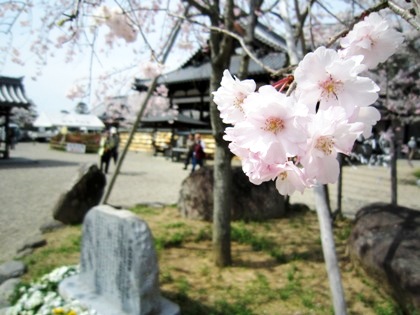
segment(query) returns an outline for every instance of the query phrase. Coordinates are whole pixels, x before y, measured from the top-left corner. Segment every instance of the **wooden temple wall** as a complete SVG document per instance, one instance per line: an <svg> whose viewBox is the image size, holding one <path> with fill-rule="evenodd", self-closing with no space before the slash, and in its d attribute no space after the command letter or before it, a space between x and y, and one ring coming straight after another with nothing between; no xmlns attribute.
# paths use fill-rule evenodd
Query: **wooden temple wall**
<svg viewBox="0 0 420 315"><path fill-rule="evenodd" d="M154 152L153 139L153 131L139 131L135 133L128 151L141 152ZM172 133L169 131L157 131L155 135L155 146L160 147L169 146L171 142ZM202 134L202 139L205 143L206 149L205 151L209 158L211 158L214 156L215 146L215 140L211 134ZM129 133L121 130L120 135L120 148L123 148L125 146L129 136ZM174 143L185 142L183 141L178 141L179 136L175 135L173 141Z"/></svg>

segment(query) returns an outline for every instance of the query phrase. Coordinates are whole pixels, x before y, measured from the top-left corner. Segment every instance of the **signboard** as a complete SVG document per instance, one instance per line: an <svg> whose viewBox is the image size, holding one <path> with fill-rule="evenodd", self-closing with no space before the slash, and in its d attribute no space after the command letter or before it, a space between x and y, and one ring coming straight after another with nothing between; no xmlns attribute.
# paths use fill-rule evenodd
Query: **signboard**
<svg viewBox="0 0 420 315"><path fill-rule="evenodd" d="M80 153L84 154L86 151L86 145L78 143L67 143L66 146L66 150L67 152Z"/></svg>

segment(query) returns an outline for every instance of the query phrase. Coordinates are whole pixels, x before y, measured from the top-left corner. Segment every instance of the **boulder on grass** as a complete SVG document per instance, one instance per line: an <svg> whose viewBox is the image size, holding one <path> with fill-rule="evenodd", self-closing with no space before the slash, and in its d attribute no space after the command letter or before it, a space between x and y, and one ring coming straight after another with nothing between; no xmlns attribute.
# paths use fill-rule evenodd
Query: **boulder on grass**
<svg viewBox="0 0 420 315"><path fill-rule="evenodd" d="M371 276L378 282L378 286L382 287L392 295L398 303L407 313L420 312L420 212L412 209L381 203L375 203L362 208L357 212L354 225L349 240L349 249L351 257Z"/></svg>
<svg viewBox="0 0 420 315"><path fill-rule="evenodd" d="M93 207L100 203L106 184L106 176L101 172L96 164L86 164L81 167L71 186L69 190L61 194L57 203L53 209L53 218L65 224L81 224L87 212Z"/></svg>
<svg viewBox="0 0 420 315"><path fill-rule="evenodd" d="M285 198L278 193L273 182L267 182L260 185L255 185L251 183L240 167L232 167L232 174L233 181L232 194L232 201L231 220L262 220L282 217L285 213ZM180 195L178 203L178 207L182 217L199 220L212 221L213 213L213 168L209 167L204 167L194 172L184 180L181 186Z"/></svg>

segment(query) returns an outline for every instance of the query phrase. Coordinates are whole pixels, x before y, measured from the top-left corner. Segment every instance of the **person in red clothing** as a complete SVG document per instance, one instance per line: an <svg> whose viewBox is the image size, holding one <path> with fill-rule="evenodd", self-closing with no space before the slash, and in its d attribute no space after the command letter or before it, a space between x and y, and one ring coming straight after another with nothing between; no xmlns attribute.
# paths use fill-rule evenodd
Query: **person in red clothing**
<svg viewBox="0 0 420 315"><path fill-rule="evenodd" d="M201 135L197 133L194 137L195 141L192 158L192 172L194 172L197 165L201 166L200 167L200 168L204 166L203 165L205 157L205 145L203 141L201 139Z"/></svg>

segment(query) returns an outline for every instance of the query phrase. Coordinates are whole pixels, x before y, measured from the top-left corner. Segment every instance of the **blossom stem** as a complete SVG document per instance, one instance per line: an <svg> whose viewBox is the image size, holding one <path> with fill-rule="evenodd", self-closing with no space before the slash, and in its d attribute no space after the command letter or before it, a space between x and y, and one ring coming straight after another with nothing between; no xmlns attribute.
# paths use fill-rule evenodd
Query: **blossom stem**
<svg viewBox="0 0 420 315"><path fill-rule="evenodd" d="M334 311L335 315L347 315L344 291L342 285L341 276L337 259L334 240L331 223L331 219L326 200L325 189L324 191L322 185L319 184L314 187L316 210L320 227L321 240L324 258L325 262L332 296Z"/></svg>

